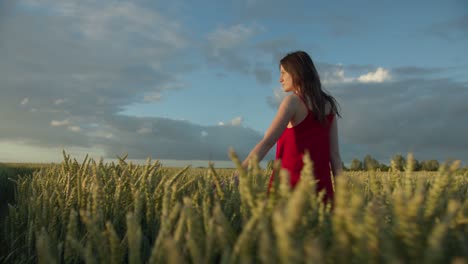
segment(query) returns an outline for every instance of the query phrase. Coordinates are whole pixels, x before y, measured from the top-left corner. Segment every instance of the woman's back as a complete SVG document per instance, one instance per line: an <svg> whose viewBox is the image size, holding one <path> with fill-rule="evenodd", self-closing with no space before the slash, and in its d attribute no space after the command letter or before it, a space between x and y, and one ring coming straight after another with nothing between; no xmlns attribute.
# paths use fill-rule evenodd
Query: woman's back
<svg viewBox="0 0 468 264"><path fill-rule="evenodd" d="M311 159L314 164L314 177L318 180L317 187L318 190L325 189L327 193L325 199L327 200L333 197L333 192L330 171L330 129L334 116L329 107L325 120L321 123L307 107L304 99L302 105L298 109L296 115L281 135L277 142L276 159L281 160L281 167L288 170L290 175L290 183L293 189L298 182L303 165L303 156L306 151L309 152ZM274 175L271 175L269 189L272 183Z"/></svg>
<svg viewBox="0 0 468 264"><path fill-rule="evenodd" d="M308 116L311 111L312 107L310 101L305 98L296 94L294 94L294 95L300 103L298 104L298 108L296 113L295 113L294 117L289 123L287 127L290 128L295 126L300 123ZM332 112L332 108L328 102L325 106L325 111L326 115L330 114Z"/></svg>

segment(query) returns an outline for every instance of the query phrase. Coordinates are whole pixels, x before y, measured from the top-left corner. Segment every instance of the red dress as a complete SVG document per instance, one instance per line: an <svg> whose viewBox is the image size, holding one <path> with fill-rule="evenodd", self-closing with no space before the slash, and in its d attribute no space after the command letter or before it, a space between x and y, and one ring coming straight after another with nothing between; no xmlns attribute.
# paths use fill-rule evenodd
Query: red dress
<svg viewBox="0 0 468 264"><path fill-rule="evenodd" d="M333 191L330 167L330 128L335 114L332 113L326 116L323 124L317 120L309 109L305 119L295 126L290 128L286 128L280 137L277 142L276 159L281 161L281 167L289 171L291 188L294 188L300 179L300 175L303 165L303 155L306 149L309 151L311 159L313 162L314 176L317 181L317 192L324 189L326 193L323 201L333 201ZM268 187L268 193L273 182L274 175L272 173Z"/></svg>

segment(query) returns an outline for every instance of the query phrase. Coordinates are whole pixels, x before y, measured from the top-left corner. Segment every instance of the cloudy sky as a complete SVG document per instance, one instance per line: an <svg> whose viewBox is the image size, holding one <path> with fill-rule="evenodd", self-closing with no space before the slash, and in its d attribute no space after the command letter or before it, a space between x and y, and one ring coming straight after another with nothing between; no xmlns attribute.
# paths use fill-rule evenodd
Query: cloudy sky
<svg viewBox="0 0 468 264"><path fill-rule="evenodd" d="M231 145L243 158L261 138L273 119L279 103L284 96L278 81L278 60L289 51L302 50L308 52L316 63L325 89L335 96L341 106L342 118L338 121L341 151L344 163L370 154L386 164L394 154L413 152L417 159L459 159L468 163L468 4L465 0L429 1L312 1L245 0L225 1L206 0L136 1L84 0L1 0L0 8L0 161L39 162L60 161L62 148L79 159L86 153L109 160L128 152L130 159L192 160L228 160L227 152ZM265 159L274 159L274 147Z"/></svg>

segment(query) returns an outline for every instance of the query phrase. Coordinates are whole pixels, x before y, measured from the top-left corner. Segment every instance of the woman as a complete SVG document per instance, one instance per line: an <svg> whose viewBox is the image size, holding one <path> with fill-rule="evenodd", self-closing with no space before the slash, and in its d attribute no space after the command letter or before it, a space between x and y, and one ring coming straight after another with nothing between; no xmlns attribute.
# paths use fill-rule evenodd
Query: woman
<svg viewBox="0 0 468 264"><path fill-rule="evenodd" d="M272 147L277 142L276 159L281 160L281 167L289 171L291 188L294 188L300 178L300 172L303 166L303 153L308 151L314 164L314 176L318 180L317 191L326 190L324 201L333 201L333 190L330 169L335 177L342 172L342 163L339 151L338 140L337 116L340 116L335 99L323 91L318 73L310 56L306 52L298 51L286 55L280 62L280 82L284 91L292 93L283 99L275 117L263 138L252 150L242 164L245 169L248 165L249 161L255 154L260 162ZM271 175L268 190L269 190L275 175Z"/></svg>

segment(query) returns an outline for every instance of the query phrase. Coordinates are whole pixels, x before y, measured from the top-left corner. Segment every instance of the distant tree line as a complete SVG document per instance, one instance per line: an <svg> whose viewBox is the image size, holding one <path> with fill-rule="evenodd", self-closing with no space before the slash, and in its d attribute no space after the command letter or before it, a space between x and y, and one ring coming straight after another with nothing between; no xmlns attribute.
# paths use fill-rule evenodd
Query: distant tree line
<svg viewBox="0 0 468 264"><path fill-rule="evenodd" d="M370 155L366 155L362 161L358 159L354 158L351 162L348 167L342 162L342 166L345 171L370 171L374 170L387 171L405 171L408 163L406 158L400 154L395 154L392 158L389 165L381 163ZM414 158L412 160L413 164L411 164L414 171L438 171L441 164L436 160L425 160L419 161ZM267 169L272 169L273 167L274 160L269 160L267 164ZM463 168L459 168L459 171L466 172L468 173L468 165Z"/></svg>
<svg viewBox="0 0 468 264"><path fill-rule="evenodd" d="M406 158L401 155L402 154L398 154L393 156L390 162L390 166L380 162L375 159L370 155L366 155L362 161L358 159L353 159L350 164L349 168L345 168L345 170L354 171L362 171L364 170L369 171L373 170L388 171L390 170L395 171L405 171L408 164ZM419 161L416 159L412 159L413 164L412 165L413 171L437 171L440 165L437 160L427 160Z"/></svg>

